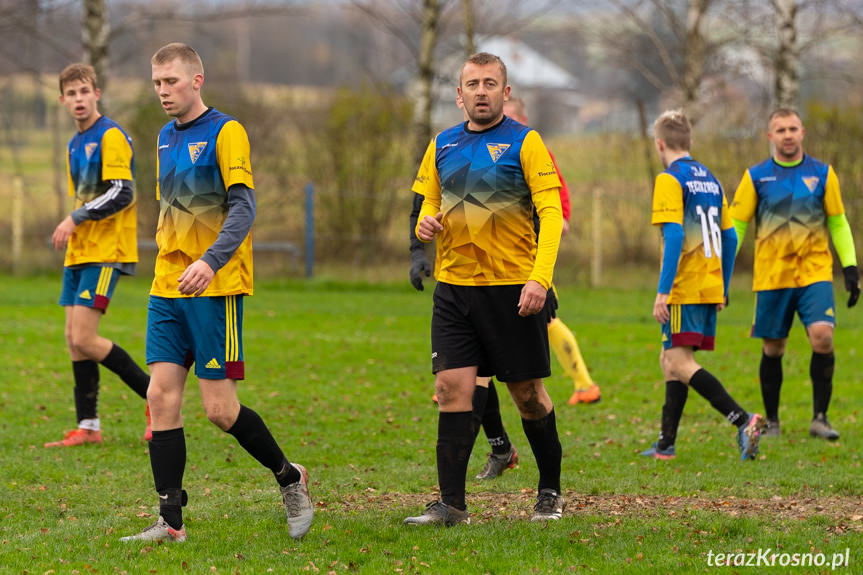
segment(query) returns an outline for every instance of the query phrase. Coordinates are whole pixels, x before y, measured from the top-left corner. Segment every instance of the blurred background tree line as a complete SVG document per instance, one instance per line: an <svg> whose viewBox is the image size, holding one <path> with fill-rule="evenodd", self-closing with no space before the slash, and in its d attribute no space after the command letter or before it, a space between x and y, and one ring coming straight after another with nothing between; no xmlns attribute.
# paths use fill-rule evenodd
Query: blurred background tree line
<svg viewBox="0 0 863 575"><path fill-rule="evenodd" d="M59 269L63 258L47 245L52 230L70 208L63 153L75 126L58 103L57 73L70 61L90 61L101 74L103 112L118 120L132 135L136 152L140 238L152 239L158 211L155 199L155 137L166 118L151 87L149 57L160 45L184 40L201 53L206 68L205 102L237 117L249 131L259 208L254 240L304 245L304 189L310 182L315 188L315 253L317 264L342 269L391 269L392 279L407 278L408 215L418 159L435 132L461 119L455 100L458 70L466 55L480 49L499 54L508 66L513 93L527 101L529 118L555 154L573 195L572 232L562 243L556 277L572 281L600 283L612 282L617 269L656 265L660 239L648 223L653 179L661 168L654 154L650 123L662 109L683 107L696 122L694 155L715 170L730 200L745 169L769 155L765 134L767 113L778 104L799 107L807 130L805 150L835 167L859 251L863 245L863 163L856 147L863 138L863 68L860 64L863 0L609 0L606 4L579 0L469 0L193 1L181 4L162 0L0 0L0 184L0 270L27 273ZM279 252L256 257L257 272L264 275L300 273L293 256ZM744 246L742 266L751 260L751 236ZM143 250L141 274L154 254Z"/></svg>

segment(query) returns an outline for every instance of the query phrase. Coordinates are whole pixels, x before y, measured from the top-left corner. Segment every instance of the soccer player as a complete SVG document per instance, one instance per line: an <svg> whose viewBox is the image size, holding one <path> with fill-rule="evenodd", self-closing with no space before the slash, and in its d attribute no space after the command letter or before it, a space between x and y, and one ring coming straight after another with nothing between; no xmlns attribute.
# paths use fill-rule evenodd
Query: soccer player
<svg viewBox="0 0 863 575"><path fill-rule="evenodd" d="M813 395L813 417L809 430L810 435L830 440L837 440L840 436L827 419L835 363L833 341L835 310L833 287L833 261L828 242L828 231L842 265L846 289L850 294L847 305L850 309L856 304L860 291L855 247L841 197L838 179L832 167L804 153L802 144L805 132L799 113L792 109L780 107L769 116L767 137L774 149L773 157L748 169L737 189L730 210L741 244L750 221L754 216L756 229L753 290L756 294L756 310L751 336L763 339L759 375L767 423L766 436L780 436L778 411L783 374L782 359L795 312L805 326L812 350L809 370Z"/></svg>
<svg viewBox="0 0 863 575"><path fill-rule="evenodd" d="M655 146L665 170L656 178L653 199L652 224L662 227L663 251L659 283L653 309L654 318L661 324L662 339L661 366L666 383L665 403L663 407L659 439L640 455L663 459L674 459L676 435L690 387L702 396L731 423L737 427L737 439L742 461L756 458L764 420L760 415L747 413L727 392L717 378L698 364L693 356L696 350L713 350L717 311L724 307L733 266L737 239L728 211L724 193L718 181L708 169L690 156L691 126L683 111L665 111L654 123Z"/></svg>
<svg viewBox="0 0 863 575"><path fill-rule="evenodd" d="M565 504L560 487L561 449L552 402L541 380L550 374L547 328L543 312L562 231L558 176L538 133L503 116L503 101L509 94L505 65L497 56L478 52L462 65L458 90L469 120L439 133L429 145L412 190L425 197L415 233L422 242L429 242L437 236L436 277L432 323L432 365L439 404L437 467L442 499L430 503L422 515L406 518L404 523L450 525L470 522L465 500L465 475L475 436L471 404L477 377L495 376L506 384L521 414L523 426L539 468L538 495L531 520L559 520ZM538 239L534 231L532 213L535 205L541 222Z"/></svg>
<svg viewBox="0 0 863 575"><path fill-rule="evenodd" d="M55 250L66 249L62 290L59 303L65 310L65 336L72 363L75 384L74 395L78 427L66 433L63 440L45 443L44 447L67 447L102 442L97 406L100 380L99 364L117 374L137 395L145 399L150 378L122 347L98 334L101 317L105 314L121 275L134 275L137 261L137 212L134 181L134 158L131 140L119 125L99 112L98 105L101 94L94 69L82 62L66 66L59 76L60 101L75 121L78 132L69 142L67 156L70 195L75 196L75 209L57 225L51 238ZM149 424L144 437L149 438Z"/></svg>
<svg viewBox="0 0 863 575"><path fill-rule="evenodd" d="M549 292L548 317L549 342L560 364L573 381L574 391L567 404L572 405L597 403L601 398L601 392L599 387L592 379L580 351L575 335L556 315L558 302L556 290L552 288ZM549 149L549 154L561 181L560 195L563 218L563 235L568 234L571 209L569 189L557 166L554 156ZM504 104L504 114L516 121L526 125L528 121L524 101L519 98L510 97Z"/></svg>
<svg viewBox="0 0 863 575"><path fill-rule="evenodd" d="M165 112L175 120L162 127L157 144L158 169L157 196L161 204L156 238L159 249L149 303L146 352L152 378L148 394L152 414L153 434L149 451L154 481L160 504L158 520L141 532L121 540L183 541L187 538L181 514L188 497L181 485L186 461L186 447L181 409L188 370L194 362L206 417L220 429L234 436L242 447L275 475L284 500L290 537L302 538L314 520L305 467L289 462L258 413L238 402L237 381L244 378L242 335L243 297L253 293L251 228L256 208L248 137L239 121L205 105L200 94L204 79L202 60L190 46L175 42L161 47L151 59L153 85Z"/></svg>

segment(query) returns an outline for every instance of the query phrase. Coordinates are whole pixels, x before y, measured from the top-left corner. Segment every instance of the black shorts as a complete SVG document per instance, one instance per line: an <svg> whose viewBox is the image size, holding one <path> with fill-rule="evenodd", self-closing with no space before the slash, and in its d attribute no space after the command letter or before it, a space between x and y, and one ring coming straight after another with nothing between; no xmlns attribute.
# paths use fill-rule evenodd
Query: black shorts
<svg viewBox="0 0 863 575"><path fill-rule="evenodd" d="M432 339L432 362L433 372L478 365L478 377L495 376L499 381L512 383L550 376L550 366L547 324L547 314L543 312L527 317L519 316L517 305L524 285L483 286L459 286L438 282L435 288L431 335Z"/></svg>

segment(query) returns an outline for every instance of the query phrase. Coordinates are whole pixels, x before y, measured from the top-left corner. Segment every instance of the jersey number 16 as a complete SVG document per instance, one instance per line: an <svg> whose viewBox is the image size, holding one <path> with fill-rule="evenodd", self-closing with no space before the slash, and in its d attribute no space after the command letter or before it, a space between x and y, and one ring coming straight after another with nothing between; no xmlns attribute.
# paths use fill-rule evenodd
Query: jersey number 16
<svg viewBox="0 0 863 575"><path fill-rule="evenodd" d="M719 208L716 206L709 206L706 215L700 204L696 208L696 213L700 216L701 222L704 250L704 254L706 258L712 258L714 253L721 258L722 250L721 231L717 223L716 219L719 214Z"/></svg>

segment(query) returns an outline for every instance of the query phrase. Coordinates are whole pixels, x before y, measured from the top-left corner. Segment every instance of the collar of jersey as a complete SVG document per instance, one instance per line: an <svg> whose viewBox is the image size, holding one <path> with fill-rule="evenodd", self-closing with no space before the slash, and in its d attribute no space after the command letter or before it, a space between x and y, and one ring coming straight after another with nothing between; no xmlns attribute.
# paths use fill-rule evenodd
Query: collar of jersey
<svg viewBox="0 0 863 575"><path fill-rule="evenodd" d="M788 168L793 167L800 165L805 157L805 154L800 160L793 162L782 162L778 160L774 157L773 160L779 166Z"/></svg>
<svg viewBox="0 0 863 575"><path fill-rule="evenodd" d="M206 111L194 119L185 123L181 123L177 120L175 120L175 129L179 131L187 129L194 125L201 119L211 112L214 108L209 106Z"/></svg>

